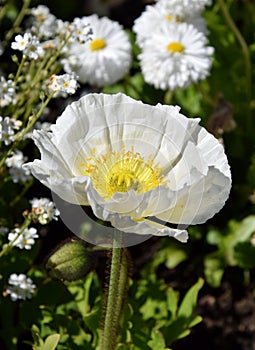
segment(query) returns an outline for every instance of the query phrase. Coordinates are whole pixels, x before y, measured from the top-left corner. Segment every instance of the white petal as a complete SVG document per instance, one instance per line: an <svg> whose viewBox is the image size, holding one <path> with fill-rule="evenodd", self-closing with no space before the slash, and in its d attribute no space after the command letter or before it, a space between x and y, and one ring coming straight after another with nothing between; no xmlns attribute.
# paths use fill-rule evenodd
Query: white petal
<svg viewBox="0 0 255 350"><path fill-rule="evenodd" d="M190 225L191 224L200 224L212 217L223 207L229 195L231 184L230 179L219 171L219 170L213 167L209 167L208 174L204 177L198 175L192 176L193 179L198 179L189 186L187 184L182 190L178 192L178 198L174 207L157 215L158 218L167 222Z"/></svg>

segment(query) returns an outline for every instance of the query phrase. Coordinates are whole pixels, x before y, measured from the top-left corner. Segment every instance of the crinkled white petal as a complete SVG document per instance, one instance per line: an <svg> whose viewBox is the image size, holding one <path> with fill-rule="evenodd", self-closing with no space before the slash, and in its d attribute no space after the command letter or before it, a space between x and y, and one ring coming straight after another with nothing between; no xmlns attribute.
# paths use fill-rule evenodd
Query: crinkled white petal
<svg viewBox="0 0 255 350"><path fill-rule="evenodd" d="M116 151L121 151L124 141L127 151L134 145L136 151L141 153L145 158L151 155L155 161L160 167L169 168L174 160L178 157L186 143L193 137L192 135L198 126L199 119L188 119L179 112L180 108L172 106L163 106L159 104L155 106L146 105L123 94L110 95L100 94L90 94L68 106L62 115L52 127L54 144L58 145L58 149L61 154L65 154L65 160L76 176L82 176L82 169L78 164L82 163L86 158L91 156L92 148L96 149L97 154L101 154L105 153L110 149Z"/></svg>
<svg viewBox="0 0 255 350"><path fill-rule="evenodd" d="M194 26L183 23L177 25L165 23L162 23L160 30L151 35L149 39L145 41L142 52L138 57L140 59L140 63L143 75L146 82L153 85L157 88L164 90L168 89L173 90L177 88L182 88L207 77L212 64L213 47L206 46L207 40L203 33L198 31ZM167 50L167 45L173 42L180 42L184 47L184 52L171 52Z"/></svg>
<svg viewBox="0 0 255 350"><path fill-rule="evenodd" d="M131 66L132 59L131 52L131 45L128 36L118 22L113 21L106 17L99 18L96 14L81 18L86 23L90 24L93 29L93 40L98 39L103 39L107 45L104 48L93 51L90 48L90 41L83 44L75 43L70 49L70 56L78 57L78 67L76 72L79 77L79 81L83 83L87 83L101 87L117 82L127 74Z"/></svg>
<svg viewBox="0 0 255 350"><path fill-rule="evenodd" d="M33 133L33 138L41 153L41 160L36 159L32 162L23 165L23 168L28 168L34 176L63 199L76 205L77 203L86 205L88 204L85 191L84 193L84 186L89 179L85 176L75 176L66 161L65 157L65 153L61 153L57 146L53 140L53 134L44 131L35 130Z"/></svg>

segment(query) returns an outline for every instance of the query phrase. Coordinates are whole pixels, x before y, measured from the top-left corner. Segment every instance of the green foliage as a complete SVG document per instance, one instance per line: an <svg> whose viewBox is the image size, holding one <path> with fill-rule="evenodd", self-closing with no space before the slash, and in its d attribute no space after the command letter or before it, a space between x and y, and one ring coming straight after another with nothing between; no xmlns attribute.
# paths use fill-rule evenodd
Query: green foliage
<svg viewBox="0 0 255 350"><path fill-rule="evenodd" d="M254 254L255 250L251 243L252 236L255 232L255 215L251 215L239 222L232 220L230 221L227 229L222 232L215 229L210 230L207 235L207 241L209 244L217 246L217 250L209 254L205 257L205 275L208 283L215 287L219 286L226 266L239 266L243 268L251 268L255 264L251 262L255 260L255 256Z"/></svg>
<svg viewBox="0 0 255 350"><path fill-rule="evenodd" d="M124 314L127 319L124 323L121 341L122 347L119 349L130 349L122 346L134 344L134 349L142 349L155 350L153 349L167 350L175 341L184 337L190 333L190 328L202 321L201 317L194 314L198 293L203 285L203 280L199 279L187 292L181 300L179 293L166 285L162 280L157 280L155 275L151 275L150 277L133 283L131 287L131 294Z"/></svg>

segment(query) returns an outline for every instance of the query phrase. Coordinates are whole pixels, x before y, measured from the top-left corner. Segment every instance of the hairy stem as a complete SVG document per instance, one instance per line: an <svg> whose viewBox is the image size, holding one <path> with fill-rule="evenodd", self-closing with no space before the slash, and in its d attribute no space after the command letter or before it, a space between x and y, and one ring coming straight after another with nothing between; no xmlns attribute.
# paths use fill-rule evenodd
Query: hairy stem
<svg viewBox="0 0 255 350"><path fill-rule="evenodd" d="M108 293L106 305L106 312L105 316L103 332L100 346L100 350L114 350L116 347L119 325L119 319L120 307L116 308L116 301L122 298L119 288L120 284L120 269L122 253L122 248L120 247L121 237L121 232L116 230L114 236L112 252L111 263L110 277L109 284ZM118 303L123 303L119 301Z"/></svg>

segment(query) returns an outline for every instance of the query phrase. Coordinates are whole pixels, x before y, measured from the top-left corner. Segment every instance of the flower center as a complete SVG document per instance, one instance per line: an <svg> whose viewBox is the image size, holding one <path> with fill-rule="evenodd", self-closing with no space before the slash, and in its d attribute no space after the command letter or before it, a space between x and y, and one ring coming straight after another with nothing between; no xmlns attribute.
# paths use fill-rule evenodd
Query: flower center
<svg viewBox="0 0 255 350"><path fill-rule="evenodd" d="M169 51L176 53L176 52L181 53L184 51L184 45L182 43L178 42L172 42L168 44L166 48Z"/></svg>
<svg viewBox="0 0 255 350"><path fill-rule="evenodd" d="M174 19L175 22L177 23L181 23L182 22L182 18L179 16L172 17L174 16L170 14L168 14L167 16L166 14L166 18L168 21L172 21Z"/></svg>
<svg viewBox="0 0 255 350"><path fill-rule="evenodd" d="M163 184L163 177L161 174L161 169L155 165L152 159L145 161L138 152L134 152L134 150L128 151L124 149L120 152L110 151L98 157L93 156L87 159L88 160L87 164L79 164L82 166L86 166L85 171L86 175L92 179L94 187L103 198L109 199L117 192L126 192L133 190L138 194L149 191L161 184Z"/></svg>
<svg viewBox="0 0 255 350"><path fill-rule="evenodd" d="M97 38L97 39L91 41L90 43L90 47L91 51L95 51L100 50L104 48L105 48L106 44L106 41L105 40L101 38Z"/></svg>

